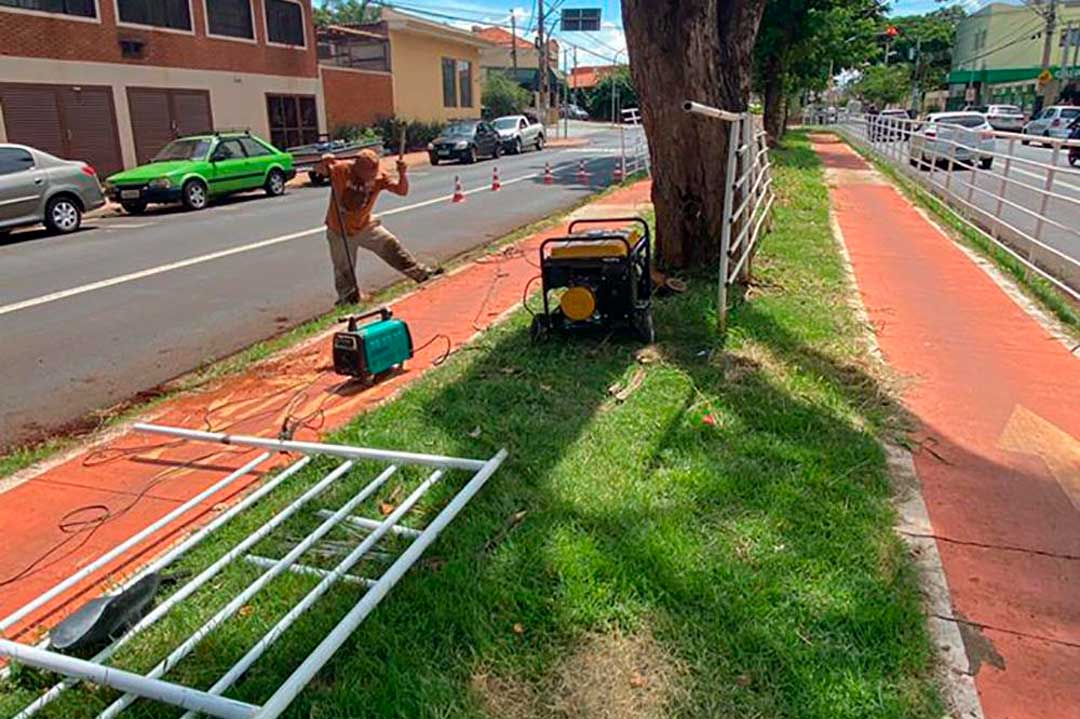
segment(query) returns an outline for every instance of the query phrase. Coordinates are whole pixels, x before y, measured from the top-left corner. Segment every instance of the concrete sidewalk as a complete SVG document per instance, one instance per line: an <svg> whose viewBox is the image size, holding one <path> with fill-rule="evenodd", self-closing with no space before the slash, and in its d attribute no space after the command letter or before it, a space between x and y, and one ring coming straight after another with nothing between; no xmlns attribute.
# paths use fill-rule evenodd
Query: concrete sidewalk
<svg viewBox="0 0 1080 719"><path fill-rule="evenodd" d="M886 360L904 379L903 402L917 421L914 462L951 597L953 616L936 618L956 624L985 716L991 719L1080 718L1080 441L1080 362L967 255L845 144L823 138L814 146L827 168L834 211L853 265L858 287Z"/></svg>
<svg viewBox="0 0 1080 719"><path fill-rule="evenodd" d="M396 316L408 321L418 352L404 370L369 388L333 374L328 332L205 389L166 402L143 420L188 428L275 437L287 423L298 439L315 440L386 400L425 373L451 349L457 349L521 303L525 284L538 274L537 250L543 239L567 232L564 224L518 242L427 285L391 304ZM0 481L0 615L3 618L259 454L243 448L176 441L121 430L96 446L77 451L47 466ZM5 635L9 638L30 641L111 583L119 581L220 511L259 481L260 473L210 498L184 518L34 614ZM616 191L583 208L574 216L621 216L641 210L649 202L650 184L646 181ZM270 469L292 461L284 456L261 466Z"/></svg>

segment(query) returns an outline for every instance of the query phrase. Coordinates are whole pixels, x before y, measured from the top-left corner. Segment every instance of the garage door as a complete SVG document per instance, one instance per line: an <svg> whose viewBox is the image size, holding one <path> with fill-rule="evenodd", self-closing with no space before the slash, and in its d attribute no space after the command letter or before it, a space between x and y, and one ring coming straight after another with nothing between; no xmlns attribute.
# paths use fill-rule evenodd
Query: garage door
<svg viewBox="0 0 1080 719"><path fill-rule="evenodd" d="M127 93L137 160L141 164L149 161L166 144L177 137L208 132L213 129L209 92L200 90L185 90L154 88L128 88Z"/></svg>
<svg viewBox="0 0 1080 719"><path fill-rule="evenodd" d="M117 131L112 92L110 87L13 84L0 84L0 99L8 141L29 145L63 158L83 160L94 166L102 178L122 169L122 159Z"/></svg>

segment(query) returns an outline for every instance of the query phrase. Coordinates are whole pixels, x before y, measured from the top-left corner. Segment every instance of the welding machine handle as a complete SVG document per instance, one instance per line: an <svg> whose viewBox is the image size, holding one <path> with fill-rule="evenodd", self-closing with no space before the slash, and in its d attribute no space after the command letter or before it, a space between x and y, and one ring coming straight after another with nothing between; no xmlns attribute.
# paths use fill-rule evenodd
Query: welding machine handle
<svg viewBox="0 0 1080 719"><path fill-rule="evenodd" d="M390 319L392 316L392 311L388 308L383 307L358 315L351 316L347 318L348 324L348 330L351 332L356 331L359 322L378 316L383 321Z"/></svg>

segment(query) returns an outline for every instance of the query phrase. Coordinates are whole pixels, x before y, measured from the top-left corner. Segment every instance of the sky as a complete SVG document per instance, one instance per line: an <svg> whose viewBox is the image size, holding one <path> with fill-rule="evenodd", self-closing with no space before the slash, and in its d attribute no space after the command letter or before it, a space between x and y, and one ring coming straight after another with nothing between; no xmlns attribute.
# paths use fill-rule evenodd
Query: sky
<svg viewBox="0 0 1080 719"><path fill-rule="evenodd" d="M509 27L511 12L516 15L519 32L530 39L535 38L535 21L536 3L524 0L392 0L393 5L403 11L422 9L456 18L428 16L429 19L468 29L474 24L490 23ZM571 8L599 8L602 12L602 30L598 33L564 33L556 27L554 36L563 46L578 45L578 65L610 65L617 55L618 62L626 62L626 44L622 29L621 0L545 0L546 9ZM553 19L550 15L546 25L550 26Z"/></svg>
<svg viewBox="0 0 1080 719"><path fill-rule="evenodd" d="M469 29L471 25L487 23L509 26L511 13L515 13L520 33L531 40L535 35L535 0L406 0L392 0L394 5L405 11L419 9L452 17L429 16L430 19ZM617 53L618 62L626 62L626 44L622 29L621 0L545 0L547 8L592 8L600 8L602 12L602 30L598 33L564 33L556 28L555 36L565 47L569 44L578 46L578 65L596 65L611 64ZM936 0L892 0L889 14L895 16L928 13L940 8L942 4ZM992 0L950 0L962 4L971 12L979 9Z"/></svg>

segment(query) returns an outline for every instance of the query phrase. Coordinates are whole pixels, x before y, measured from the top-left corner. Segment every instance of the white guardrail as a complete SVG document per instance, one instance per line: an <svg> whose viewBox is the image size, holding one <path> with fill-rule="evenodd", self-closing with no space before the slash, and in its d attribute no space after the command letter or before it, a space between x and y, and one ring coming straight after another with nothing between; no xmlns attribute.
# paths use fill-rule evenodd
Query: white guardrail
<svg viewBox="0 0 1080 719"><path fill-rule="evenodd" d="M1080 141L975 128L889 116L840 113L829 125L848 140L886 162L944 202L961 219L1074 300L1080 300L1080 168L1074 169L1069 160L1071 147L1076 149L1075 161L1080 165Z"/></svg>
<svg viewBox="0 0 1080 719"><path fill-rule="evenodd" d="M775 199L772 183L771 165L765 133L751 113L726 111L687 100L682 107L687 112L731 124L731 140L728 144L719 266L718 318L721 329L725 328L728 306L728 287L737 281L744 285L749 279L751 261L757 244L769 227L771 212Z"/></svg>

